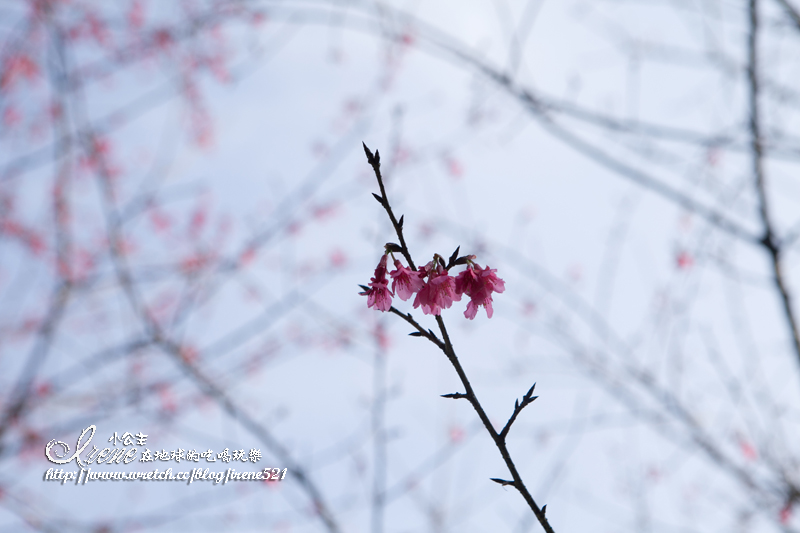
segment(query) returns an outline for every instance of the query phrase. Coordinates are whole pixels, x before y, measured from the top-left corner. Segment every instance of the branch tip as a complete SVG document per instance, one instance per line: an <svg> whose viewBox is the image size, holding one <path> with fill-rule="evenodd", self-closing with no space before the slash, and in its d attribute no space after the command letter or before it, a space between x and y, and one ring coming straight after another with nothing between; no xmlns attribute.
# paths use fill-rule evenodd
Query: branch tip
<svg viewBox="0 0 800 533"><path fill-rule="evenodd" d="M452 267L455 263L458 257L458 253L460 249L459 245L450 257L448 261L448 268L452 268Z"/></svg>
<svg viewBox="0 0 800 533"><path fill-rule="evenodd" d="M363 147L369 163L372 164L373 162L374 157L371 151L370 150L362 140L362 145Z"/></svg>
<svg viewBox="0 0 800 533"><path fill-rule="evenodd" d="M451 394L447 394L441 395L441 397L451 399L460 399L467 398L467 395L463 393L449 393Z"/></svg>

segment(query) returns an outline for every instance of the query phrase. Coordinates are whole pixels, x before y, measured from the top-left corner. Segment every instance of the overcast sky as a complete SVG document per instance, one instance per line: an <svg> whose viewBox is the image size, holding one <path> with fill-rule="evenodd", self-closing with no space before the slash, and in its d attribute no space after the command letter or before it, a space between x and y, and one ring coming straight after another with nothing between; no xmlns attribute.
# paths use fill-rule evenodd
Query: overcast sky
<svg viewBox="0 0 800 533"><path fill-rule="evenodd" d="M406 238L417 265L459 249L497 270L507 289L494 297L494 318L464 319L465 299L443 313L457 352L495 426L500 428L533 382L540 398L519 416L508 443L528 487L557 531L771 531L800 524L790 512L781 524L780 490L745 491L737 468L772 488L777 470L798 479L798 370L766 254L675 198L689 198L700 211L720 213L754 236L761 233L746 134L746 4L741 2L496 1L444 2L264 2L264 20L228 23L198 39L197 48L227 56L227 75L205 71L197 79L211 134L197 142L197 122L184 98L158 96L133 120L107 124L112 159L120 168L119 205L149 190L174 220L188 220L199 208L208 214L199 238L185 225L161 235L153 215L134 218L125 229L136 251L130 256L149 304L186 288L176 280L146 282L144 274L204 251L236 259L255 234L270 239L242 272L229 280L209 274L200 281L215 287L173 334L199 351L201 365L309 470L344 531L369 531L376 451L372 421L376 391L385 396L387 504L383 531L539 531L519 494L488 480L509 475L468 403L438 397L462 389L446 357L397 318L369 309L357 286L369 282L386 242L397 241L385 214L370 193L379 191L360 143L381 152L391 204L405 219ZM40 478L50 464L40 456L17 455L0 463L0 483L16 498L32 498L42 519L119 523L132 516L147 517L149 530L186 529L322 531L305 494L290 478L276 488L120 482L57 486ZM261 448L265 457L258 467L279 466L255 436L209 401L186 404L199 390L162 354L146 354L143 365L166 382L182 407L178 417L159 416L166 393L149 390L143 405L114 402L131 374L124 361L95 374L64 397L79 402L87 390L98 391L88 405L63 403L38 413L35 421L72 446L83 427L96 423L98 446L115 432L146 432L151 449ZM764 118L771 143L766 166L778 229L787 233L797 214L796 131L797 32L775 5L763 5ZM101 268L110 281L95 288L59 336L46 375L56 382L66 368L138 331L105 263ZM85 91L86 115L97 121L144 94L174 94L180 75L170 61L160 57L91 85ZM20 248L0 242L0 316L9 323L46 306L51 275ZM53 168L49 163L8 186L24 219L44 224ZM88 178L76 181L75 217L84 242L102 239L97 187ZM52 140L5 136L0 147L3 164ZM5 343L0 366L16 376L23 362L10 359L31 346ZM385 369L375 373L377 325L389 332ZM0 512L0 523L9 531L22 528L16 499ZM397 307L435 329L435 320L396 298ZM709 458L703 437L724 451L727 467ZM797 279L796 253L790 248L784 257L789 282ZM177 15L150 9L147 16L175 20ZM14 27L10 10L3 31Z"/></svg>

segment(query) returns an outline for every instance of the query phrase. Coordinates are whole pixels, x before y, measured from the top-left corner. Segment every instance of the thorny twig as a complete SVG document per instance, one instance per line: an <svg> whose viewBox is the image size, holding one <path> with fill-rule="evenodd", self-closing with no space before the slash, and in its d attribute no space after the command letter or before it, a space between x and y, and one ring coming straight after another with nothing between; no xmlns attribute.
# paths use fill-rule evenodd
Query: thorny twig
<svg viewBox="0 0 800 533"><path fill-rule="evenodd" d="M535 399L532 395L533 387L526 393L521 404L517 401L514 411L502 431L498 433L480 402L456 354L441 315L435 317L441 336L441 340L431 329L426 330L409 314L405 314L392 307L388 310L399 316L416 329L411 335L425 337L443 351L454 368L463 386L466 391L443 395L444 398L465 399L470 403L497 447L512 477L511 481L489 478L502 485L510 485L517 489L533 512L546 533L554 532L545 515L546 506L539 507L525 485L510 454L505 439L511 426L521 410ZM400 243L398 250L405 258L413 270L417 270L412 259L403 235L403 217L398 221L394 214L387 196L380 170L380 156L378 150L373 154L364 143L364 150L368 161L375 173L381 193L381 195L373 195L386 211L392 223ZM447 266L449 268L459 263L458 247L449 260Z"/></svg>

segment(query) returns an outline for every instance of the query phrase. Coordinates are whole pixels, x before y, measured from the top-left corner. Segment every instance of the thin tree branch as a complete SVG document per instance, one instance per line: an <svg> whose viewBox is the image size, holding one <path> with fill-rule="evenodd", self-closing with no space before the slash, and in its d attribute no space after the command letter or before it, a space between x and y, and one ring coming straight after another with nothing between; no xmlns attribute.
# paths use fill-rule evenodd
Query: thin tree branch
<svg viewBox="0 0 800 533"><path fill-rule="evenodd" d="M749 121L752 155L752 170L754 178L760 218L763 225L763 236L759 241L770 257L775 287L779 294L785 318L792 337L792 346L799 365L800 365L800 334L796 317L791 303L792 298L782 268L781 254L782 246L776 236L766 185L764 166L764 151L762 143L761 122L759 103L759 89L758 37L759 31L758 0L749 0L749 30L747 38L748 58L747 74L748 88Z"/></svg>
<svg viewBox="0 0 800 533"><path fill-rule="evenodd" d="M411 335L425 337L438 347L443 350L445 349L445 345L430 329L426 330L414 319L410 313L403 313L392 306L388 311L397 315L417 329L417 331Z"/></svg>
<svg viewBox="0 0 800 533"><path fill-rule="evenodd" d="M408 262L409 266L412 270L417 270L404 239L403 234L403 216L401 216L399 221L395 216L389 203L380 169L380 155L377 149L374 155L366 145L362 142L363 147L369 163L372 167L377 178L381 194L379 201L386 211L391 221L400 242L401 251Z"/></svg>
<svg viewBox="0 0 800 533"><path fill-rule="evenodd" d="M505 437L496 431L489 418L478 399L464 370L457 357L441 316L437 314L436 319L445 343L444 352L453 366L466 391L467 400L471 403L474 409L495 443L513 479L513 485L523 497L530 507L544 530L548 533L555 533L545 515L545 507L539 507L525 485L510 454L505 441Z"/></svg>
<svg viewBox="0 0 800 533"><path fill-rule="evenodd" d="M515 400L515 407L513 412L502 431L499 433L501 438L505 439L513 423L524 408L532 403L539 396L532 396L536 384L534 384L524 396L521 403L517 400Z"/></svg>
<svg viewBox="0 0 800 533"><path fill-rule="evenodd" d="M442 395L447 398L468 400L497 447L514 481L501 480L497 478L489 478L501 484L514 486L523 497L543 528L548 533L554 533L545 515L545 506L540 508L525 485L508 450L505 440L508 430L521 409L518 404L505 427L502 434L497 432L480 402L456 354L441 315L436 315L435 318L441 334L442 341L430 330L426 330L408 314L402 313L392 306L389 311L399 316L411 325L417 330L412 335L425 337L442 350L454 368L466 392ZM381 191L381 196L374 195L388 214L400 241L401 251L413 269L413 262L405 242L402 225L395 217L386 194L380 170L380 157L377 150L374 154L362 143L369 163L373 169ZM533 386L523 398L523 406L531 402ZM458 247L450 259L448 266L457 264Z"/></svg>

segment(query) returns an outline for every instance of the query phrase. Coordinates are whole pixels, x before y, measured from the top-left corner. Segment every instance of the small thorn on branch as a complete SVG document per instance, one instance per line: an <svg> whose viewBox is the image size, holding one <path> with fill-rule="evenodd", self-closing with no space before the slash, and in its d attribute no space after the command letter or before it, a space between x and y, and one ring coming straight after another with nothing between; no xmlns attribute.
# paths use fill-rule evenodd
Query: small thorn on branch
<svg viewBox="0 0 800 533"><path fill-rule="evenodd" d="M424 337L425 335L424 333L417 331L410 333L409 336L420 337Z"/></svg>
<svg viewBox="0 0 800 533"><path fill-rule="evenodd" d="M538 398L538 396L532 396L534 389L535 391L536 382L532 386L523 397L521 402L517 399L515 402L514 411L503 429L499 435L502 439L505 439L514 421L522 410Z"/></svg>
<svg viewBox="0 0 800 533"><path fill-rule="evenodd" d="M499 478L491 478L489 479L501 485L505 486L512 485L510 486L515 486L515 482L513 481L504 480Z"/></svg>
<svg viewBox="0 0 800 533"><path fill-rule="evenodd" d="M546 504L541 508L542 514L543 515L545 515L547 506Z"/></svg>
<svg viewBox="0 0 800 533"><path fill-rule="evenodd" d="M372 192L373 197L383 206L385 205L385 203L384 198L377 194L373 193Z"/></svg>
<svg viewBox="0 0 800 533"><path fill-rule="evenodd" d="M403 229L404 219L404 215L401 215L401 216L398 222L398 225L400 229Z"/></svg>
<svg viewBox="0 0 800 533"><path fill-rule="evenodd" d="M363 147L368 160L369 164L373 165L374 163L375 158L370 150L362 140L362 145Z"/></svg>
<svg viewBox="0 0 800 533"><path fill-rule="evenodd" d="M536 383L534 383L525 396L528 397L530 397L535 389Z"/></svg>
<svg viewBox="0 0 800 533"><path fill-rule="evenodd" d="M454 399L458 399L467 398L467 395L463 393L451 393L449 394L445 394L440 396L444 398Z"/></svg>

